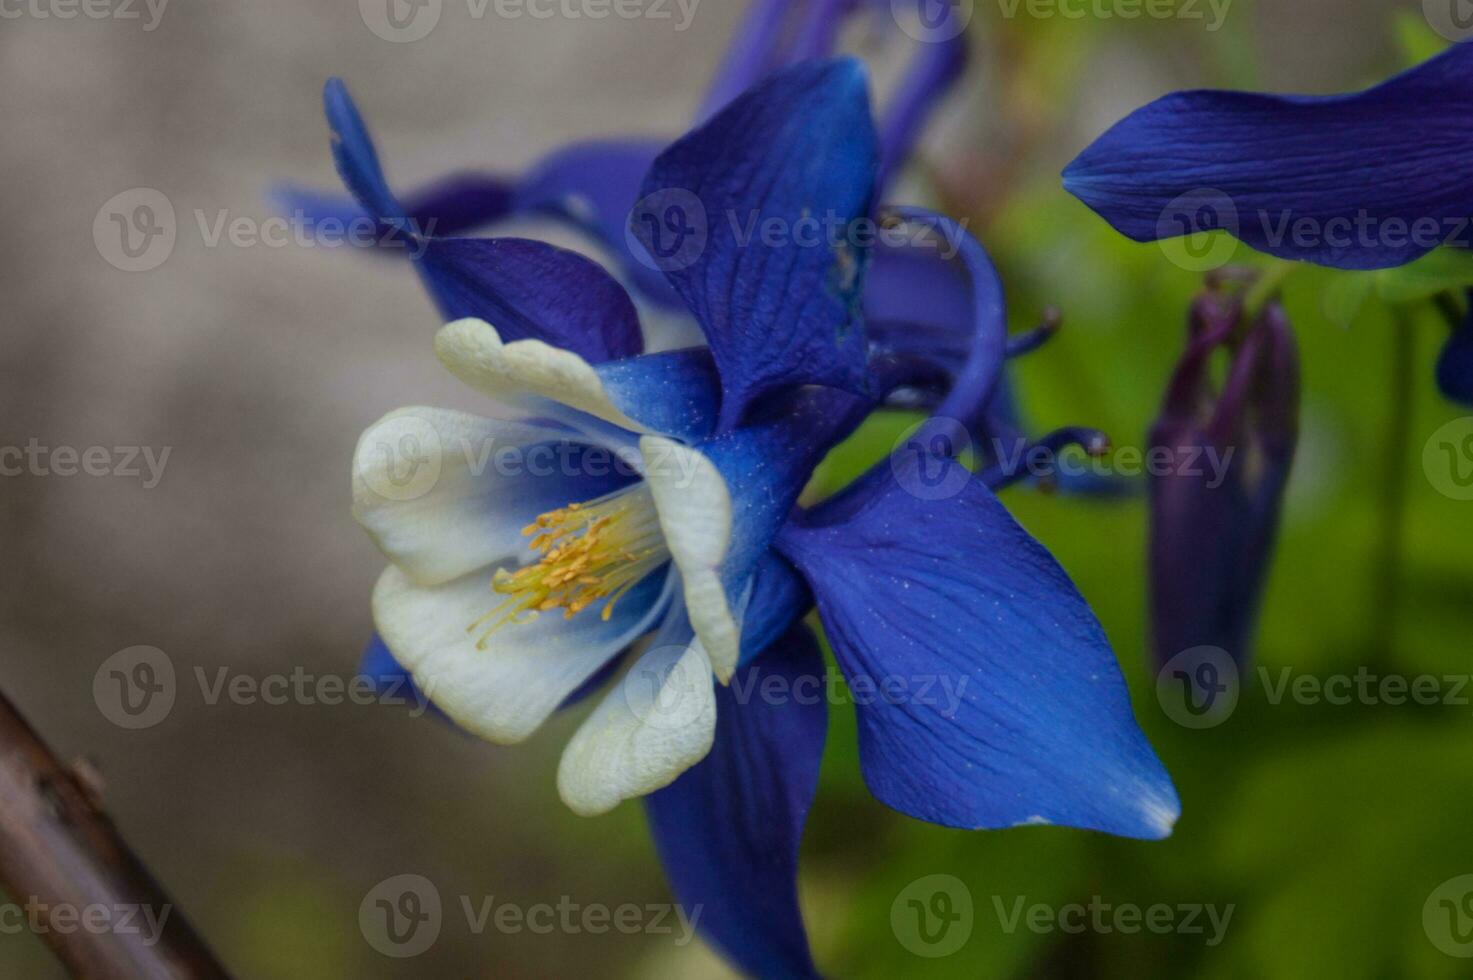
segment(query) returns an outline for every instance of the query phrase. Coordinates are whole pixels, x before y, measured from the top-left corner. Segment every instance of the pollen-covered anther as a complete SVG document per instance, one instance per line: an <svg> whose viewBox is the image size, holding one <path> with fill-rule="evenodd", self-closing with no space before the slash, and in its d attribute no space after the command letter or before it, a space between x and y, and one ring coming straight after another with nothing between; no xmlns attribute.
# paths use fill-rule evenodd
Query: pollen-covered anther
<svg viewBox="0 0 1473 980"><path fill-rule="evenodd" d="M608 621L618 600L669 558L650 491L643 483L582 504L574 503L543 514L522 530L531 550L540 553L539 561L515 571L498 570L492 580L492 590L506 598L467 628L467 632L482 631L476 647L484 650L491 638L504 625L529 623L542 613L561 609L568 620L596 602L603 601L601 617Z"/></svg>

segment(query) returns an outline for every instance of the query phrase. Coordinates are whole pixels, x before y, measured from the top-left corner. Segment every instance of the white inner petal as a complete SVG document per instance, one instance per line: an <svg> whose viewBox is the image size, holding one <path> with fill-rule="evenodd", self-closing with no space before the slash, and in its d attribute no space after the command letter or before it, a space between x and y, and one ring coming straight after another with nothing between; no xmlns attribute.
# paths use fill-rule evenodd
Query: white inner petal
<svg viewBox="0 0 1473 980"><path fill-rule="evenodd" d="M422 585L438 584L525 551L522 529L542 513L599 491L611 481L562 471L555 459L541 460L540 450L573 447L568 432L554 425L489 419L462 412L430 408L409 408L393 412L368 429L360 439L353 462L353 513L387 557ZM615 457L607 456L608 472L614 472Z"/></svg>
<svg viewBox="0 0 1473 980"><path fill-rule="evenodd" d="M492 570L487 569L432 587L420 587L392 565L381 576L373 596L374 623L391 651L430 699L462 727L494 742L516 742L525 739L574 691L614 655L653 628L668 607L674 590L674 573L667 575L657 598L621 603L607 620L597 615L546 615L496 631L483 646L467 629L498 598L491 590Z"/></svg>
<svg viewBox="0 0 1473 980"><path fill-rule="evenodd" d="M607 812L620 803L664 787L706 756L714 740L716 714L711 665L698 638L683 644L664 644L658 640L624 675L574 735L562 755L558 773L558 792L569 807L581 815L590 816Z"/></svg>
<svg viewBox="0 0 1473 980"><path fill-rule="evenodd" d="M739 659L740 626L728 603L720 571L731 542L732 518L731 496L725 481L714 465L700 452L663 437L645 436L640 441L640 451L644 458L645 474L671 556L682 575L684 596L690 622L701 641L720 681L729 682Z"/></svg>
<svg viewBox="0 0 1473 980"><path fill-rule="evenodd" d="M434 347L443 364L462 381L493 399L537 412L539 406L527 398L543 399L562 404L636 434L648 430L623 413L611 400L595 370L579 355L530 338L504 343L494 327L482 320L467 318L447 324L437 334Z"/></svg>

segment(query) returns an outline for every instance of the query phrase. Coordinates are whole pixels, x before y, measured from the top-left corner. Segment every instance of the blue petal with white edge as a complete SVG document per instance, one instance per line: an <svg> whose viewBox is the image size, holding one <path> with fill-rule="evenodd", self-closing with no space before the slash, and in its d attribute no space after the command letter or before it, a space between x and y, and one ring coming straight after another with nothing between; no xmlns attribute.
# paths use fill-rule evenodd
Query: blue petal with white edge
<svg viewBox="0 0 1473 980"><path fill-rule="evenodd" d="M490 398L538 417L548 415L578 430L598 434L600 443L634 446L634 434L656 432L683 438L697 438L713 428L718 390L709 354L701 350L665 352L593 365L577 353L531 338L504 343L497 328L479 319L464 319L445 325L435 337L435 350L444 365L460 380Z"/></svg>
<svg viewBox="0 0 1473 980"><path fill-rule="evenodd" d="M776 75L735 100L708 123L675 143L654 162L631 218L631 231L665 270L703 328L721 374L723 393L721 429L734 428L753 399L780 387L814 383L862 392L867 389L866 354L858 301L866 255L847 233L869 210L877 160L877 140L869 110L864 71L856 60L805 62Z"/></svg>
<svg viewBox="0 0 1473 980"><path fill-rule="evenodd" d="M666 788L645 798L650 826L675 897L701 934L749 976L773 980L817 977L804 930L796 886L800 840L815 795L826 729L822 658L810 631L799 624L761 657L738 673L730 687L716 689L716 735L709 755ZM778 677L783 698L757 697L765 680Z"/></svg>
<svg viewBox="0 0 1473 980"><path fill-rule="evenodd" d="M653 435L640 439L645 475L674 564L680 569L685 600L692 625L710 657L719 680L728 681L741 658L743 618L755 587L753 577L816 465L827 450L851 433L873 403L834 389L801 389L763 406L749 424L691 448Z"/></svg>
<svg viewBox="0 0 1473 980"><path fill-rule="evenodd" d="M946 826L981 829L1045 823L1094 829L1129 837L1156 839L1168 835L1180 809L1173 785L1133 718L1126 688L1099 622L1057 562L1014 521L990 491L953 461L911 453L882 464L841 496L817 508L806 525L789 525L777 542L812 587L829 640L848 683L884 694L858 709L861 765L868 787L880 801L906 814ZM937 473L962 485L955 495L936 499Z"/></svg>
<svg viewBox="0 0 1473 980"><path fill-rule="evenodd" d="M1402 265L1432 250L1464 227L1473 210L1473 160L1466 151L1473 139L1473 45L1459 44L1440 55L1365 92L1330 97L1194 91L1171 94L1131 114L1084 151L1064 172L1064 186L1127 236L1143 242L1222 227L1259 252L1346 269L1372 269ZM1457 244L1469 246L1466 231Z"/></svg>

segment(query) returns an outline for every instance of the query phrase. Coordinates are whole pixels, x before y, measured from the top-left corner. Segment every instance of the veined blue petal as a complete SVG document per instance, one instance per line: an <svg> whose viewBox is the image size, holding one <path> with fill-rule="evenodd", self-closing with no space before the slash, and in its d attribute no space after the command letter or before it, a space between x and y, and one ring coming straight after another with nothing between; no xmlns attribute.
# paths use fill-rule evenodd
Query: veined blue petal
<svg viewBox="0 0 1473 980"><path fill-rule="evenodd" d="M493 323L504 340L536 339L576 353L592 364L638 354L643 344L638 314L623 287L596 263L578 253L536 241L517 239L432 238L424 240L419 268L446 321L475 318Z"/></svg>
<svg viewBox="0 0 1473 980"><path fill-rule="evenodd" d="M852 222L868 214L878 150L861 66L853 59L804 63L781 72L737 99L704 126L673 144L655 161L631 219L631 231L664 269L702 326L721 373L723 389L721 429L733 429L753 399L780 387L814 383L861 392L866 388L865 347L858 301L867 250L851 241Z"/></svg>
<svg viewBox="0 0 1473 980"><path fill-rule="evenodd" d="M907 454L881 465L844 494L814 511L810 525L788 525L777 542L812 587L830 644L849 683L885 694L858 708L861 763L867 784L878 799L903 813L947 826L981 829L1047 823L1096 829L1128 837L1159 838L1168 835L1180 809L1173 786L1132 716L1127 691L1103 630L1069 579L1047 551L1018 526L989 490L950 460ZM927 471L958 487L954 496L935 499Z"/></svg>
<svg viewBox="0 0 1473 980"><path fill-rule="evenodd" d="M698 908L697 931L748 975L768 980L816 977L799 907L796 880L801 834L815 794L826 728L822 658L810 632L799 624L760 658L737 674L730 687L717 687L716 738L708 756L669 786L646 797L646 808L655 842L676 899L690 918ZM788 696L775 701L756 696L765 678L779 677Z"/></svg>
<svg viewBox="0 0 1473 980"><path fill-rule="evenodd" d="M1473 45L1462 44L1366 92L1326 97L1195 91L1171 94L1134 112L1085 150L1064 172L1064 186L1126 235L1140 242L1175 237L1187 232L1224 228L1253 248L1278 256L1347 269L1384 268L1408 263L1462 230L1459 243L1467 247L1466 220L1473 215L1473 115Z"/></svg>

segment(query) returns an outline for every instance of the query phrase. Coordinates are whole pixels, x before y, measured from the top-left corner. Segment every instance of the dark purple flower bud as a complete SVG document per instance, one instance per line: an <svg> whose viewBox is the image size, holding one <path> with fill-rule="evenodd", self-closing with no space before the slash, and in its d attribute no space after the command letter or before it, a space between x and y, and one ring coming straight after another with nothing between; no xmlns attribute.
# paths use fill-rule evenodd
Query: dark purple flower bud
<svg viewBox="0 0 1473 980"><path fill-rule="evenodd" d="M1160 417L1152 431L1150 573L1153 645L1158 665L1196 647L1215 647L1227 652L1239 666L1247 662L1264 581L1275 540L1280 508L1298 436L1299 372L1296 345L1290 325L1280 304L1270 301L1251 323L1245 322L1241 295L1212 289L1198 298L1191 309L1189 344L1171 379ZM1220 381L1213 374L1213 359L1225 355L1228 363Z"/></svg>

